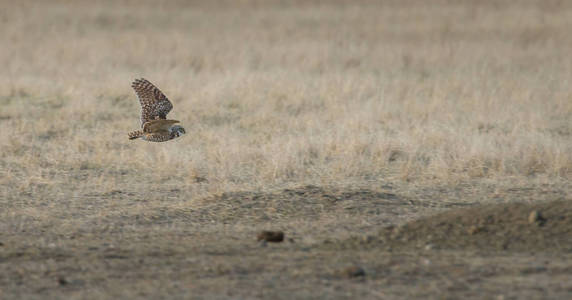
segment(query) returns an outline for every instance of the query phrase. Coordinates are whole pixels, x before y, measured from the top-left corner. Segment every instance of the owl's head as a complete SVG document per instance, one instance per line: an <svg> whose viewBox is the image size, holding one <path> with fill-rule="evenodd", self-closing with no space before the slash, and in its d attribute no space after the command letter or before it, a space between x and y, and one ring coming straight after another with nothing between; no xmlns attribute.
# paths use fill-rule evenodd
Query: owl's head
<svg viewBox="0 0 572 300"><path fill-rule="evenodd" d="M179 137L185 134L186 133L184 128L183 127L178 125L173 125L175 126L171 126L170 129L171 134L175 136L175 137Z"/></svg>

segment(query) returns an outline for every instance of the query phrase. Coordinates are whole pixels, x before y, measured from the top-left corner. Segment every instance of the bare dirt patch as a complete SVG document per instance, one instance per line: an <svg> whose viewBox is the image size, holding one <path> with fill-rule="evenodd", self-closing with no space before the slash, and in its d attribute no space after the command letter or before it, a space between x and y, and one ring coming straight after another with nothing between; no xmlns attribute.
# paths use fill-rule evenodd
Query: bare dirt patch
<svg viewBox="0 0 572 300"><path fill-rule="evenodd" d="M229 193L180 203L170 199L162 202L162 209L153 206L131 210L122 208L139 196L135 195L106 199L117 202L117 210L105 212L96 223L94 219L83 220L75 214L65 215L67 220L37 219L34 226L26 226L14 215L0 236L0 287L5 298L154 298L161 297L236 298L309 299L318 297L335 299L392 297L397 298L523 298L562 298L571 293L572 257L569 241L571 208L569 200L560 198L569 188L565 186L552 186L547 201L482 205L475 204L489 195L503 194L503 201L518 201L525 189L532 196L543 186L504 188L473 184L412 188L406 185L385 186L381 189L305 186L268 192L245 192ZM262 243L256 240L261 230L281 230L285 236L282 243ZM76 225L72 228L64 226L67 221ZM531 211L539 214L529 220ZM465 202L454 202L462 196Z"/></svg>

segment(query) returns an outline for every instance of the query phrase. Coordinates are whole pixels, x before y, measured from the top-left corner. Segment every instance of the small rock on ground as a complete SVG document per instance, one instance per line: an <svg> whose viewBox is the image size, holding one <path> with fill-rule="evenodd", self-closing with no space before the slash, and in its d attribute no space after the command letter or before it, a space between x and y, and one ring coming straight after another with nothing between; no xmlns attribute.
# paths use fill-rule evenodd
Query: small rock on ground
<svg viewBox="0 0 572 300"><path fill-rule="evenodd" d="M258 241L275 242L282 242L284 239L284 233L281 231L262 231L258 234L257 239Z"/></svg>

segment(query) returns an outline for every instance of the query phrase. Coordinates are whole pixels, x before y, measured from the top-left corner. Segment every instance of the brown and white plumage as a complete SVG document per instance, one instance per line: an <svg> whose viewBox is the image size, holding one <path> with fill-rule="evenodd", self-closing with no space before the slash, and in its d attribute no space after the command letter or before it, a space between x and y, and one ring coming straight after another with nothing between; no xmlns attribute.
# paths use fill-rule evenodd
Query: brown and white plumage
<svg viewBox="0 0 572 300"><path fill-rule="evenodd" d="M172 103L168 99L160 90L151 83L145 79L141 78L134 81L132 85L139 99L141 106L141 128L143 129L128 133L129 139L134 139L141 138L144 140L154 142L164 142L178 137L185 133L184 127L174 124L180 122L175 120L167 120L166 117L173 107Z"/></svg>
<svg viewBox="0 0 572 300"><path fill-rule="evenodd" d="M142 79L137 79L131 84L138 97L141 105L141 126L143 126L145 122L157 119L166 119L166 115L170 112L173 107L172 104L164 94L156 87L146 79L140 78Z"/></svg>

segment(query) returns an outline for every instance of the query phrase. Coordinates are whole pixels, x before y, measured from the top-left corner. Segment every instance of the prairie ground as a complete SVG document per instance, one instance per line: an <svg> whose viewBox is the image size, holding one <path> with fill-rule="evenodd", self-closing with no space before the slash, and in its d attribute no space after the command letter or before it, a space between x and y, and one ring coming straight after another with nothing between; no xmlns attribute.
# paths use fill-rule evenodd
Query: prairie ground
<svg viewBox="0 0 572 300"><path fill-rule="evenodd" d="M420 1L60 1L0 2L0 298L38 299L55 298L203 298L207 299L292 298L566 298L572 294L572 208L570 199L572 170L572 3L561 1ZM127 140L127 132L138 129L140 108L129 83L143 76L158 86L175 105L168 117L179 120L188 134L163 144ZM287 240L278 244L256 242L259 230L283 230ZM346 273L348 265L364 272Z"/></svg>

